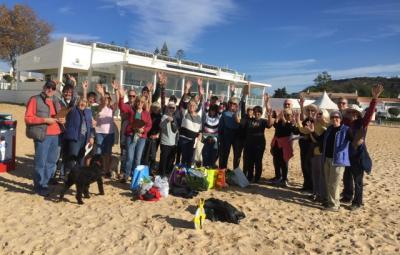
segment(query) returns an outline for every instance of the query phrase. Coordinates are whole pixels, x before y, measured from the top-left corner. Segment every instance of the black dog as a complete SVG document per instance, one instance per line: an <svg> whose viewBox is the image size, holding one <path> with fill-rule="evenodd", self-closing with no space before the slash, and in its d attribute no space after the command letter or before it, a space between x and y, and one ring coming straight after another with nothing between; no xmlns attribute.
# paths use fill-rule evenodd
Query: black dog
<svg viewBox="0 0 400 255"><path fill-rule="evenodd" d="M65 183L65 185L60 194L60 200L62 200L66 191L74 184L76 185L76 197L78 204L83 204L82 197L82 192L85 198L90 198L89 193L89 187L92 182L97 182L100 195L104 195L104 191L102 177L102 162L101 155L95 155L92 159L88 167L80 167L77 161L77 157L70 157L65 164L65 172L68 173L68 177Z"/></svg>
<svg viewBox="0 0 400 255"><path fill-rule="evenodd" d="M228 202L213 198L210 198L205 201L204 207L207 219L209 219L212 221L219 221L232 223L239 224L240 221L244 218L245 218L245 214L237 209L232 205Z"/></svg>

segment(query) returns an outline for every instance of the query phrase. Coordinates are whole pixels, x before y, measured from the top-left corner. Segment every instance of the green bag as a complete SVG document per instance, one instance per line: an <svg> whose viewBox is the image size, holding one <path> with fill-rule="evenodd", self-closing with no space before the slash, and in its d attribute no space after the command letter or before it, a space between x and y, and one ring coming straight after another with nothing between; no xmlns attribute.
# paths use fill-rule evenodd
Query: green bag
<svg viewBox="0 0 400 255"><path fill-rule="evenodd" d="M188 186L196 190L203 191L204 191L208 189L209 184L207 180L207 176L204 171L203 171L196 169L188 169L187 172L186 179Z"/></svg>

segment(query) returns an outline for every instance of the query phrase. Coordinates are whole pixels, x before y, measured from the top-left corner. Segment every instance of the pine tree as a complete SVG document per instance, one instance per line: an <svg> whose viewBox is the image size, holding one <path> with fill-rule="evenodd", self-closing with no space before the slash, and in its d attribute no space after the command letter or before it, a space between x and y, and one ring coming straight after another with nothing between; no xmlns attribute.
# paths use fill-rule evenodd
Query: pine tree
<svg viewBox="0 0 400 255"><path fill-rule="evenodd" d="M169 52L168 47L166 43L165 41L161 49L160 54L160 55L165 56L169 56Z"/></svg>

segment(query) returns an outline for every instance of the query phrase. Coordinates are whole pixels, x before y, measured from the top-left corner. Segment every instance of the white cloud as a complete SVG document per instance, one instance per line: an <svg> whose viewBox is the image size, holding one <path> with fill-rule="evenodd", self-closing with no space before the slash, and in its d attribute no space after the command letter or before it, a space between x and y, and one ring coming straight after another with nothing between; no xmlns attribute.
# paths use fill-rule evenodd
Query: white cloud
<svg viewBox="0 0 400 255"><path fill-rule="evenodd" d="M96 41L100 39L100 37L98 36L87 34L66 33L52 33L51 36L52 39L59 39L65 37L66 37L69 39L80 41Z"/></svg>
<svg viewBox="0 0 400 255"><path fill-rule="evenodd" d="M181 48L187 51L194 45L195 41L206 29L224 23L229 19L228 15L232 13L235 9L235 5L232 0L194 0L190 1L172 0L167 1L163 0L105 0L108 2L113 2L120 9L135 15L135 24L132 24L131 39L133 46L141 49L152 50L156 47L160 47L165 40L171 52Z"/></svg>
<svg viewBox="0 0 400 255"><path fill-rule="evenodd" d="M63 6L64 7L61 7L58 9L58 13L59 12L63 14L72 14L73 12L71 8L72 7L67 6Z"/></svg>

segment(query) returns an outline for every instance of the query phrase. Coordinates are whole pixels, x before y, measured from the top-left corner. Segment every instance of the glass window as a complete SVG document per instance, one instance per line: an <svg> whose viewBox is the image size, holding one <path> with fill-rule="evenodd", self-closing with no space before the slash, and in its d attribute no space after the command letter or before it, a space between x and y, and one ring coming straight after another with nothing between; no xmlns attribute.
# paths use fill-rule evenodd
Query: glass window
<svg viewBox="0 0 400 255"><path fill-rule="evenodd" d="M154 81L154 71L143 69L129 67L125 67L124 70L124 87L126 87L130 89L134 89L137 91L136 92L140 93L142 89L148 82L153 83Z"/></svg>
<svg viewBox="0 0 400 255"><path fill-rule="evenodd" d="M167 78L166 93L166 97L171 97L169 96L174 95L179 99L182 95L182 77L178 75L174 74L166 73Z"/></svg>
<svg viewBox="0 0 400 255"><path fill-rule="evenodd" d="M263 106L263 99L264 91L264 87L252 85L250 89L250 94L248 98L247 103L250 106L257 106L255 105Z"/></svg>
<svg viewBox="0 0 400 255"><path fill-rule="evenodd" d="M209 83L209 95L211 92L211 94L219 97L224 99L225 101L229 100L227 98L228 82L224 82L220 81L210 80Z"/></svg>

